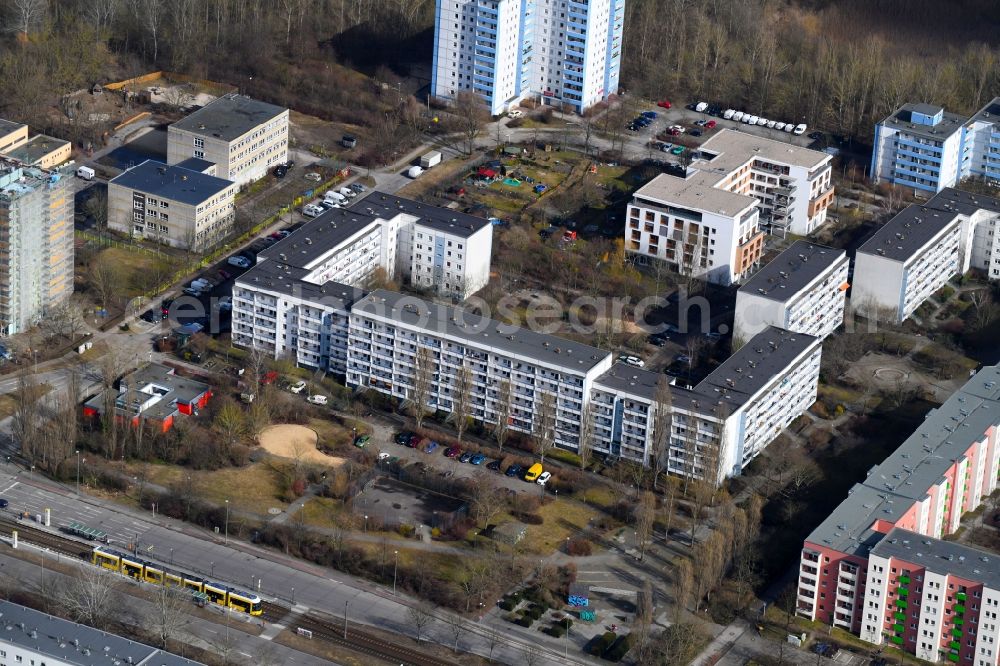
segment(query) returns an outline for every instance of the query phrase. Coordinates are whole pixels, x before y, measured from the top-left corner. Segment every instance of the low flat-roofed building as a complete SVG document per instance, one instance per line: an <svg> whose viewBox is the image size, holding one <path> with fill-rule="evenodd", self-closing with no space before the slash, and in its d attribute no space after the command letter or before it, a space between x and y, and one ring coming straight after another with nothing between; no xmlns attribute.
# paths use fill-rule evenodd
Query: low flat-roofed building
<svg viewBox="0 0 1000 666"><path fill-rule="evenodd" d="M171 367L156 363L152 363L127 375L120 380L118 389L102 392L84 403L83 416L95 418L114 410L116 419L129 422L134 426L148 424L159 428L164 432L169 431L178 415L197 415L212 396L211 388L208 384L179 375Z"/></svg>
<svg viewBox="0 0 1000 666"><path fill-rule="evenodd" d="M270 168L288 161L289 109L233 93L224 95L168 127L167 163L176 164L191 157L216 163L216 176L230 180L241 186L262 178Z"/></svg>
<svg viewBox="0 0 1000 666"><path fill-rule="evenodd" d="M799 240L761 268L741 286L737 293L735 312L734 335L744 342L768 326L774 326L788 330L825 338L843 323L848 285L849 260L845 251Z"/></svg>
<svg viewBox="0 0 1000 666"><path fill-rule="evenodd" d="M202 666L200 663L130 639L57 617L7 601L0 601L0 623L6 630L0 633L0 663L9 665L64 666L101 666L130 664L134 666Z"/></svg>
<svg viewBox="0 0 1000 666"><path fill-rule="evenodd" d="M117 231L184 249L203 250L214 246L230 233L235 217L235 196L238 186L231 181L186 168L179 164L170 166L154 160L147 160L112 179L108 185L108 226Z"/></svg>
<svg viewBox="0 0 1000 666"><path fill-rule="evenodd" d="M15 148L7 150L4 155L28 165L48 169L56 167L69 160L71 156L71 142L41 134L37 134Z"/></svg>
<svg viewBox="0 0 1000 666"><path fill-rule="evenodd" d="M4 119L0 119L0 155L3 155L12 150L24 144L28 139L28 125L10 121Z"/></svg>

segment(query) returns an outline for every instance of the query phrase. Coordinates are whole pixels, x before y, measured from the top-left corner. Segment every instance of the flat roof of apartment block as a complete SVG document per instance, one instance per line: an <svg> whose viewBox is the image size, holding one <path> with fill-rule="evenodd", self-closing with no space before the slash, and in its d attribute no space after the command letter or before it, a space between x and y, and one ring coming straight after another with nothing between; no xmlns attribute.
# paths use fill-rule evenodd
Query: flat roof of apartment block
<svg viewBox="0 0 1000 666"><path fill-rule="evenodd" d="M798 240L774 259L762 267L740 287L739 291L781 302L785 302L796 295L833 266L846 258L846 251L812 243L804 240Z"/></svg>

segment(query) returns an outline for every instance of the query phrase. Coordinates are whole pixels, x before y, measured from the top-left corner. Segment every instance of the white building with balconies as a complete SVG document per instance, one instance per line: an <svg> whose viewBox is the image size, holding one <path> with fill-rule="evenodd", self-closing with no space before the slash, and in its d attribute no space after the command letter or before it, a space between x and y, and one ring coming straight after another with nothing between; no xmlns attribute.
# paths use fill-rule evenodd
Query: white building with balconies
<svg viewBox="0 0 1000 666"><path fill-rule="evenodd" d="M738 290L735 311L734 337L745 342L769 325L818 337L824 339L843 323L848 285L849 261L845 251L799 240L750 277Z"/></svg>

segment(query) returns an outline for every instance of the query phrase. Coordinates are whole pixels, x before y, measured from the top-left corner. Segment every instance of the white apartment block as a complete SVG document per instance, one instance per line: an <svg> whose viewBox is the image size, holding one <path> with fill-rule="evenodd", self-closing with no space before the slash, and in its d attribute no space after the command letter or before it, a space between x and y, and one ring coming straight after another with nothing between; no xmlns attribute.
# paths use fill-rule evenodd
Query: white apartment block
<svg viewBox="0 0 1000 666"><path fill-rule="evenodd" d="M288 161L289 116L288 109L235 94L226 94L168 127L167 162L172 165L190 158L210 161L216 165L216 176L233 181L241 187L265 176L270 168Z"/></svg>
<svg viewBox="0 0 1000 666"><path fill-rule="evenodd" d="M855 260L854 277L851 299L855 310L875 316L902 321L910 317L923 302L952 278L973 268L982 272L990 279L1000 279L1000 243L997 238L1000 215L1000 200L989 197L947 188L922 204L911 205L895 216L858 249Z"/></svg>
<svg viewBox="0 0 1000 666"><path fill-rule="evenodd" d="M981 178L994 184L1000 182L1000 98L994 98L971 117L946 112L942 107L929 104L906 104L876 126L870 176L876 182L889 182L925 195L940 192L966 178Z"/></svg>
<svg viewBox="0 0 1000 666"><path fill-rule="evenodd" d="M534 98L544 104L568 105L579 112L617 92L618 87L625 0L437 0L431 92L440 99L453 99L461 92L477 93L485 99L492 115L500 114L524 98Z"/></svg>
<svg viewBox="0 0 1000 666"><path fill-rule="evenodd" d="M762 226L772 234L784 237L789 233L805 236L813 232L825 223L827 211L835 193L832 183L832 156L825 153L739 131L723 129L706 141L699 149L700 158L689 165L689 172L695 172L703 185L753 197L760 205Z"/></svg>
<svg viewBox="0 0 1000 666"><path fill-rule="evenodd" d="M745 342L769 326L806 334L824 339L843 323L848 288L849 260L845 251L827 247L801 240L794 243L777 257L759 270L741 286L737 293L735 312L734 337Z"/></svg>
<svg viewBox="0 0 1000 666"><path fill-rule="evenodd" d="M230 181L186 168L183 163L170 166L154 160L147 160L112 179L108 185L108 224L110 228L133 237L142 238L185 249L204 250L216 245L230 233L235 219L235 196L238 186Z"/></svg>
<svg viewBox="0 0 1000 666"><path fill-rule="evenodd" d="M532 434L545 392L553 396L556 446L572 450L578 448L581 414L594 379L611 367L612 355L596 348L495 321L449 306L435 304L394 292L376 290L354 304L351 310L346 383L350 387L377 391L404 401L413 400L417 371L428 373L429 389L425 398L427 408L451 412L455 393L463 388L459 370L466 367L471 385L470 417L491 425L510 403L508 422L512 430ZM418 362L418 349L428 350L428 360ZM417 369L425 361L431 366Z"/></svg>
<svg viewBox="0 0 1000 666"><path fill-rule="evenodd" d="M388 279L400 278L451 300L462 300L488 283L493 228L487 220L375 192L350 209L335 209L305 223L300 229L257 255L257 265L236 280L233 293L232 339L237 346L265 349L276 358L291 358L304 367L316 367L341 375L345 373L347 354L347 322L351 304L363 296L361 289L367 286L380 268Z"/></svg>
<svg viewBox="0 0 1000 666"><path fill-rule="evenodd" d="M0 335L12 335L26 330L38 323L48 309L61 303L70 297L73 291L74 267L74 233L73 228L74 200L73 165L46 170L7 159L0 159L0 241L3 250L0 265Z"/></svg>
<svg viewBox="0 0 1000 666"><path fill-rule="evenodd" d="M7 666L104 666L110 664L144 666L203 666L197 662L133 640L70 621L7 601L0 601L0 613L6 630L0 636L0 664Z"/></svg>
<svg viewBox="0 0 1000 666"><path fill-rule="evenodd" d="M737 475L786 427L815 402L822 348L820 339L769 327L755 336L707 377L690 389L674 385L670 386L670 436L665 467L669 472L682 476L692 476L719 483L727 477ZM657 395L662 375L619 363L596 379L591 390L591 409L593 421L592 450L649 465L655 448L656 434Z"/></svg>

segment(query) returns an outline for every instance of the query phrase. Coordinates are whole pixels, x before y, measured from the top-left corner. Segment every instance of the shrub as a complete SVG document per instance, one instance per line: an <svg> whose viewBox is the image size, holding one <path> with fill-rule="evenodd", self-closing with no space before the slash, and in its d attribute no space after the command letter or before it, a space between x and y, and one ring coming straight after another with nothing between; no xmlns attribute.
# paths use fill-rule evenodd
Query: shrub
<svg viewBox="0 0 1000 666"><path fill-rule="evenodd" d="M517 601L508 597L504 597L498 604L501 609L507 611L513 611L517 605Z"/></svg>
<svg viewBox="0 0 1000 666"><path fill-rule="evenodd" d="M546 610L546 608L539 604L532 604L532 606L524 613L530 616L533 620L537 620L543 615Z"/></svg>
<svg viewBox="0 0 1000 666"><path fill-rule="evenodd" d="M566 633L566 628L563 623L556 623L544 629L544 633L554 637L559 638L563 637Z"/></svg>
<svg viewBox="0 0 1000 666"><path fill-rule="evenodd" d="M567 554L574 556L588 556L592 554L593 546L592 542L584 538L574 538L569 541L567 545Z"/></svg>
<svg viewBox="0 0 1000 666"><path fill-rule="evenodd" d="M570 451L557 448L552 448L547 454L548 457L574 466L579 467L580 463L580 459L578 455Z"/></svg>
<svg viewBox="0 0 1000 666"><path fill-rule="evenodd" d="M515 512L512 515L523 523L530 525L540 525L544 523L544 518L538 514L532 513Z"/></svg>
<svg viewBox="0 0 1000 666"><path fill-rule="evenodd" d="M408 538L412 536L414 532L413 526L406 524L401 524L398 529L399 533L403 536Z"/></svg>
<svg viewBox="0 0 1000 666"><path fill-rule="evenodd" d="M611 646L615 641L617 637L616 633L608 631L599 636L595 636L591 641L587 649L588 653L594 656L602 656Z"/></svg>
<svg viewBox="0 0 1000 666"><path fill-rule="evenodd" d="M617 638L613 645L604 652L602 656L606 660L614 662L618 662L626 655L633 645L634 640L631 634L626 634Z"/></svg>
<svg viewBox="0 0 1000 666"><path fill-rule="evenodd" d="M516 620L515 623L523 627L528 628L533 624L534 620L530 615L525 614Z"/></svg>

